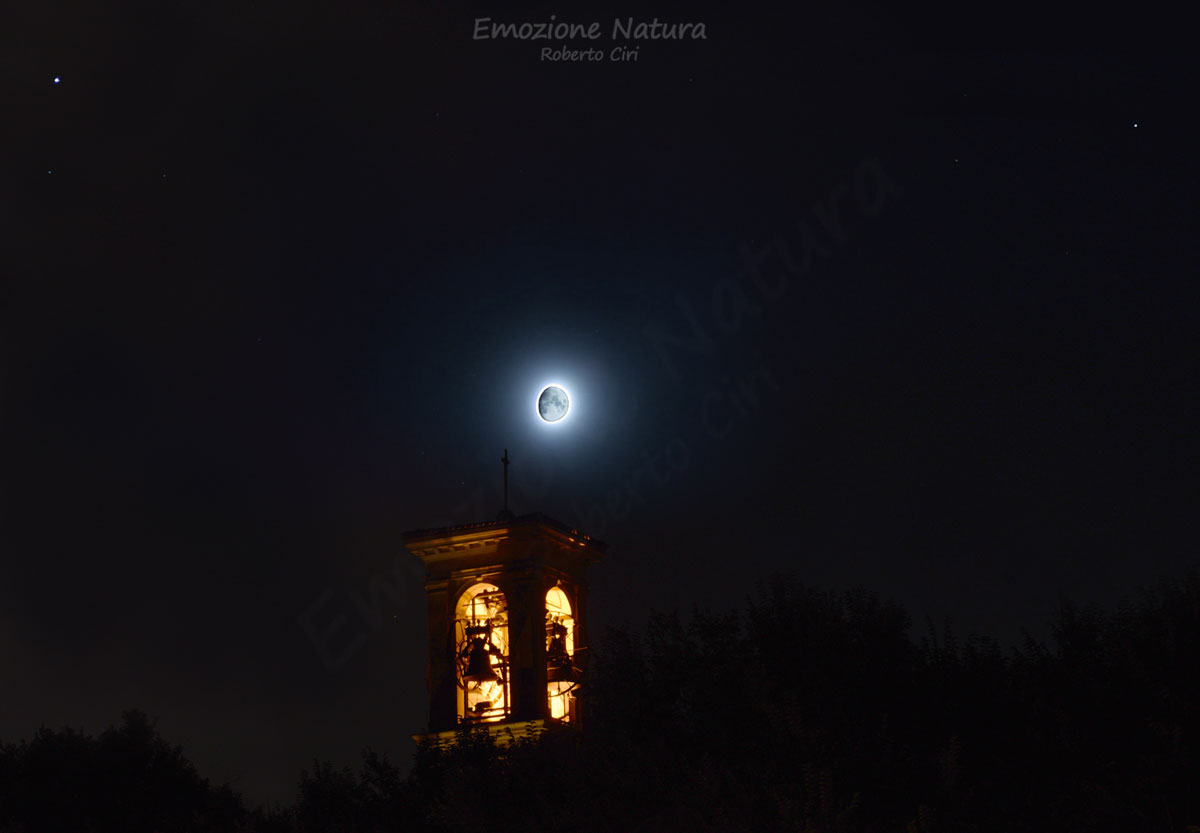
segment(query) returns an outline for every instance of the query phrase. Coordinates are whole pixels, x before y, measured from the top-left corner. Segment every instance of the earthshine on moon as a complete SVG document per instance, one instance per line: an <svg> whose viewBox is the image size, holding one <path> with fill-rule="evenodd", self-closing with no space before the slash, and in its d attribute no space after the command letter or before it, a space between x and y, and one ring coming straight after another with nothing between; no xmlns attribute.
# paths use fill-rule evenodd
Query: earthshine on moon
<svg viewBox="0 0 1200 833"><path fill-rule="evenodd" d="M537 401L537 408L538 414L543 421L552 423L559 421L566 416L570 406L569 397L564 389L556 385L549 385L542 390Z"/></svg>

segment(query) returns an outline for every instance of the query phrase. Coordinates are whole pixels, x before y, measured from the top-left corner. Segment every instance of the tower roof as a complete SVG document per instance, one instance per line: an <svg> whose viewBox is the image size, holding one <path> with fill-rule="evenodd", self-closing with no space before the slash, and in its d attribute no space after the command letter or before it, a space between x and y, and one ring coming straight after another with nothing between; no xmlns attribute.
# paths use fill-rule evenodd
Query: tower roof
<svg viewBox="0 0 1200 833"><path fill-rule="evenodd" d="M553 539L560 545L570 546L582 555L595 559L603 555L607 548L606 544L542 513L533 513L519 516L504 517L491 521L409 531L402 535L403 544L416 555L423 556L470 549L511 537L536 537Z"/></svg>

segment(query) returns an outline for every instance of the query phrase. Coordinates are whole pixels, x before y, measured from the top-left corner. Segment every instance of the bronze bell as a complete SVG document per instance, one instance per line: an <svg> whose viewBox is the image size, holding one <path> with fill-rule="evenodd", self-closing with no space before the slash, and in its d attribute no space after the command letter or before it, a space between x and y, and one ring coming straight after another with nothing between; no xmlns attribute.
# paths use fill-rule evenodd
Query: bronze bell
<svg viewBox="0 0 1200 833"><path fill-rule="evenodd" d="M471 643L466 672L462 675L465 682L473 682L478 684L496 681L500 678L492 667L488 650L483 638L475 637Z"/></svg>
<svg viewBox="0 0 1200 833"><path fill-rule="evenodd" d="M572 682L576 680L577 673L569 661L564 665L552 665L547 667L547 682L551 683Z"/></svg>
<svg viewBox="0 0 1200 833"><path fill-rule="evenodd" d="M565 638L567 631L566 627L558 623L554 623L548 629L551 635L550 643L547 647L547 682L566 682L574 679L574 671L571 658L567 652Z"/></svg>

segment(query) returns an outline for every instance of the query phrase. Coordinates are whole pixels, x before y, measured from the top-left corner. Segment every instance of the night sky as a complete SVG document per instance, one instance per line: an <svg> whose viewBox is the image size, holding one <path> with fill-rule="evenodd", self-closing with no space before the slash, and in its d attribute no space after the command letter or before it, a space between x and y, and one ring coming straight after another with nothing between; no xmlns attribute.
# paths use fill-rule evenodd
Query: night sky
<svg viewBox="0 0 1200 833"><path fill-rule="evenodd" d="M542 512L609 542L609 555L592 571L592 627L644 623L651 608L738 607L758 580L781 568L827 588L863 586L906 604L921 631L927 615L1007 642L1043 629L1061 594L1105 605L1197 563L1197 281L1192 56L1136 41L1107 46L1128 21L1067 20L1016 7L877 8L863 3L794 4L787 17L746 4L510 5L361 1L333 4L16 3L0 38L0 738L17 741L43 724L99 731L139 707L212 778L239 786L251 802L292 800L300 768L320 757L353 764L367 744L406 764L426 716L422 571L400 542L406 530L494 519L502 501L500 457L509 449L512 509ZM541 61L561 41L473 40L474 20L549 21L601 22L601 62ZM611 61L613 18L705 23L704 40L642 40L636 61ZM533 400L549 381L566 386L573 410L561 426L538 423Z"/></svg>

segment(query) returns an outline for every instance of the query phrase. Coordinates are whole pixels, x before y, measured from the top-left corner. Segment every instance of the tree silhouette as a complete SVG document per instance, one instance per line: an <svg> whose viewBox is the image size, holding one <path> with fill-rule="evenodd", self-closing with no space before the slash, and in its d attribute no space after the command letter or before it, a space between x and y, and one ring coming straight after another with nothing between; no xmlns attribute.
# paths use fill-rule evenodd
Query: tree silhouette
<svg viewBox="0 0 1200 833"><path fill-rule="evenodd" d="M490 829L601 831L801 831L809 833L1072 830L1200 833L1197 697L1200 679L1200 574L1193 570L1180 580L1166 580L1111 613L1063 601L1050 624L1048 644L1031 638L1008 650L983 637L959 638L947 622L912 645L906 611L863 590L835 594L781 575L762 583L740 611L656 612L643 634L612 628L597 642L587 685L581 692L583 722L497 748L486 730L464 727L447 748L419 747L408 775L368 748L358 771L319 761L301 774L294 808L246 813L238 796L199 777L180 749L164 742L142 712L127 712L120 727L93 738L71 729L41 730L27 742L0 745L0 833L55 831L254 831L258 833L380 833L400 830L452 833Z"/></svg>
<svg viewBox="0 0 1200 833"><path fill-rule="evenodd" d="M28 741L0 746L0 824L30 833L71 831L145 833L160 831L202 832L241 829L246 819L240 798L229 787L212 787L183 755L180 747L166 744L143 711L126 711L119 728L109 728L96 739L68 727L58 731L42 728Z"/></svg>

